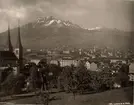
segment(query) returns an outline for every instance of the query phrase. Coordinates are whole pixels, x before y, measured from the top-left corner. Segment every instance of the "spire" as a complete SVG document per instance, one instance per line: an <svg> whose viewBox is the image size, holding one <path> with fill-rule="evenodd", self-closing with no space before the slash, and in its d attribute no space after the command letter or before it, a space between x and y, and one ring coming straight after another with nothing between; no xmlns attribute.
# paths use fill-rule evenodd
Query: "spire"
<svg viewBox="0 0 134 105"><path fill-rule="evenodd" d="M19 66L19 70L22 69L23 65L23 49L21 41L20 30L20 23L19 25L20 21L18 19L18 36L16 49L17 47L18 51L17 55L19 60L18 59Z"/></svg>
<svg viewBox="0 0 134 105"><path fill-rule="evenodd" d="M13 47L11 42L10 31L10 25L8 21L8 50L11 52L13 52Z"/></svg>
<svg viewBox="0 0 134 105"><path fill-rule="evenodd" d="M20 34L20 23L19 25L20 21L19 19L18 22L18 35L17 42L17 46L15 47L20 48L22 48L22 46Z"/></svg>

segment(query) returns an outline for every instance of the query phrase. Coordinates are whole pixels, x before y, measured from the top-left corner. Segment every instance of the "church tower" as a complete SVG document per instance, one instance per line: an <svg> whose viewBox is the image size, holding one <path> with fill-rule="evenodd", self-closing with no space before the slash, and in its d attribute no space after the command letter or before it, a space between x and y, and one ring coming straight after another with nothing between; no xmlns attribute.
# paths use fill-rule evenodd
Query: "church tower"
<svg viewBox="0 0 134 105"><path fill-rule="evenodd" d="M14 52L18 59L19 68L20 70L23 66L23 47L21 42L20 29L19 20L18 23L18 35L16 47L14 50Z"/></svg>
<svg viewBox="0 0 134 105"><path fill-rule="evenodd" d="M11 42L10 31L10 26L8 22L8 36L7 41L7 45L5 49L7 51L13 52L13 47Z"/></svg>

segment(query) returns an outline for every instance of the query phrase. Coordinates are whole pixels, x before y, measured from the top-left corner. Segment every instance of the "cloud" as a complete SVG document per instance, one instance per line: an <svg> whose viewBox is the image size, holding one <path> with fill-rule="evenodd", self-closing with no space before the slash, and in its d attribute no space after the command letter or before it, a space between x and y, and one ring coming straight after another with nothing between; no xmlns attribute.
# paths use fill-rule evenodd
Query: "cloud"
<svg viewBox="0 0 134 105"><path fill-rule="evenodd" d="M21 5L34 5L41 1L44 1L42 0L14 0L14 2L13 3L20 6Z"/></svg>
<svg viewBox="0 0 134 105"><path fill-rule="evenodd" d="M16 8L4 9L1 10L1 13L5 14L7 17L12 18L21 18L21 19L25 18L26 14L26 9L22 7L23 8L18 8L20 9Z"/></svg>
<svg viewBox="0 0 134 105"><path fill-rule="evenodd" d="M130 2L125 2L125 0L0 0L0 22L3 24L5 23L6 25L6 20L9 19L14 27L18 17L21 18L22 24L25 24L34 20L38 17L46 16L51 15L55 16L64 20L69 20L77 24L79 24L85 27L89 28L96 27L99 25L112 28L127 29L129 29L132 20L129 18L131 18L130 7ZM0 26L2 31L3 27L6 29L5 25L1 25L3 26Z"/></svg>

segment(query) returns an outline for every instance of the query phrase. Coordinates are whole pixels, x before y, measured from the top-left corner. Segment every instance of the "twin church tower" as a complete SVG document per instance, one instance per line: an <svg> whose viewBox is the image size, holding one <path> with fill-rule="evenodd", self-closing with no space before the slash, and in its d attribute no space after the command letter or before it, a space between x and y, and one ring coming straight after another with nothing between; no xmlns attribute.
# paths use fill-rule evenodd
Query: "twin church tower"
<svg viewBox="0 0 134 105"><path fill-rule="evenodd" d="M18 59L18 63L20 68L22 68L23 64L23 47L21 41L20 33L20 29L19 20L18 22L18 34L17 43L15 48L13 48L11 40L11 36L10 33L11 35L10 30L10 26L8 23L8 36L7 45L8 45L5 50L11 52L15 54Z"/></svg>

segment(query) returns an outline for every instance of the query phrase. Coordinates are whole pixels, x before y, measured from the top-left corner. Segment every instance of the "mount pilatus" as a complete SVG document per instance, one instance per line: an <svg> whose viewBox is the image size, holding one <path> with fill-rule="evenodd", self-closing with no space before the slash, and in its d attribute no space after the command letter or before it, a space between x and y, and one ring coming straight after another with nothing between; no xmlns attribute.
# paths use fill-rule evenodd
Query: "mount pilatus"
<svg viewBox="0 0 134 105"><path fill-rule="evenodd" d="M121 47L128 47L130 39L130 32L126 32L115 29L111 29L99 27L87 29L85 28L83 28L76 24L73 24L72 22L61 20L51 16L47 17L39 18L38 19L30 23L26 24L21 27L21 33L22 43L25 48L31 48L35 49L44 48L52 48L57 47L68 46L78 48L84 48L91 47L89 46L95 44L99 45L104 46L102 45L109 46L118 48ZM0 46L2 46L6 45L7 37L7 31L0 34ZM15 28L11 30L11 36L12 42L14 46L16 45L17 35L17 28Z"/></svg>

